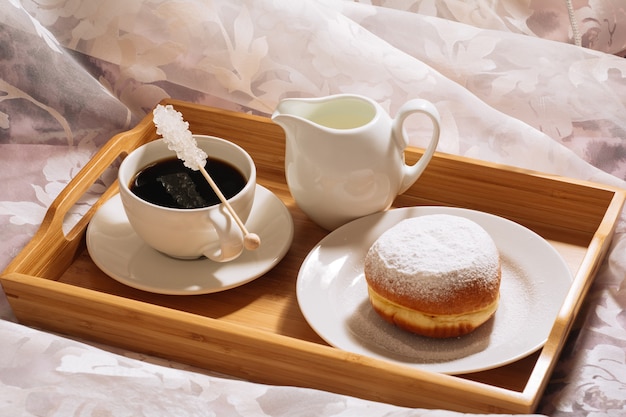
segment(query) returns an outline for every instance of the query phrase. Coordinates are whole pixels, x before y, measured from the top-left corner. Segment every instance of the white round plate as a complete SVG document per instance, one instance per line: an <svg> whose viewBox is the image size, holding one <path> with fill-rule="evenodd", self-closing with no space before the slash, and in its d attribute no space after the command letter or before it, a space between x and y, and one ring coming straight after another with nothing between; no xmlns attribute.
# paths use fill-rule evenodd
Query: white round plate
<svg viewBox="0 0 626 417"><path fill-rule="evenodd" d="M513 362L532 353L543 346L571 284L572 276L567 265L556 250L540 236L525 227L506 219L478 211L446 207L413 207L392 210L358 219L337 229L324 238L306 257L299 272L296 291L300 308L311 327L330 345L348 351L440 373L459 374L487 370ZM477 222L491 235L501 254L502 266L501 298L497 312L491 319L471 334L459 338L435 339L414 335L385 322L374 312L369 303L363 269L363 262L369 248L382 233L402 220L408 218L439 213L461 216Z"/></svg>
<svg viewBox="0 0 626 417"><path fill-rule="evenodd" d="M257 233L261 240L261 245L256 251L245 251L235 260L224 263L218 263L205 258L193 260L179 260L164 255L145 244L135 233L129 223L123 208L119 194L114 196L99 208L91 220L86 235L88 251L94 263L104 272L119 282L138 289L161 294L178 295L204 294L227 290L252 281L271 269L283 258L290 246L293 239L293 221L289 212L280 199L267 189L257 184L252 210L245 226L252 232Z"/></svg>

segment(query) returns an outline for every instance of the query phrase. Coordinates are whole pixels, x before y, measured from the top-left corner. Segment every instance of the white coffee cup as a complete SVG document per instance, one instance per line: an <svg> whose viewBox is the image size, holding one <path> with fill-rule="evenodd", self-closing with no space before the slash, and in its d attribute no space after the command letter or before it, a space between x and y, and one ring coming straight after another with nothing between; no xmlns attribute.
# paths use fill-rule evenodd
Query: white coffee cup
<svg viewBox="0 0 626 417"><path fill-rule="evenodd" d="M171 208L151 203L139 197L131 191L130 185L137 173L153 163L176 156L162 139L157 139L138 148L129 154L122 162L119 169L118 176L121 200L130 224L139 237L156 250L172 257L182 259L194 259L203 256L218 262L226 262L237 258L243 252L243 233L224 205L220 203L206 207L189 209ZM198 146L206 152L209 157L221 160L235 167L243 174L247 181L243 189L228 201L243 222L247 220L253 204L256 186L256 168L252 159L246 151L234 143L213 136L194 135Z"/></svg>

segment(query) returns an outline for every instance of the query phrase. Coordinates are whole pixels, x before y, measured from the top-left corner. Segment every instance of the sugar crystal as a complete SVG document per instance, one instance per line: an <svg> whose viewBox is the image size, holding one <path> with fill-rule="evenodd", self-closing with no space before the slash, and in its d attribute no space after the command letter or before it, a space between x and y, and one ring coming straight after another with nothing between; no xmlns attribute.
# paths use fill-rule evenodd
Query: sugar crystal
<svg viewBox="0 0 626 417"><path fill-rule="evenodd" d="M199 170L201 166L204 166L207 156L207 154L197 146L197 142L188 128L189 126L188 122L184 121L181 113L175 110L171 104L165 106L158 104L153 112L153 119L154 123L157 128L157 133L161 135L167 144L169 149L176 152L178 158L182 160L185 166L193 170Z"/></svg>

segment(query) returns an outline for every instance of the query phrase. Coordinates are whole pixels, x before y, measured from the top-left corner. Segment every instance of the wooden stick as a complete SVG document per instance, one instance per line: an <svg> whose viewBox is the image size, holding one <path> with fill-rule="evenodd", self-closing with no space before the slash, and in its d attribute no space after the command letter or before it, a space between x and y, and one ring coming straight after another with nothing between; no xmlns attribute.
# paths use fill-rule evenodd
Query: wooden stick
<svg viewBox="0 0 626 417"><path fill-rule="evenodd" d="M223 194L210 175L203 166L199 165L200 171L220 200L226 207L244 234L244 247L249 250L256 250L260 245L260 238L257 234L249 232L244 224Z"/></svg>
<svg viewBox="0 0 626 417"><path fill-rule="evenodd" d="M202 174L218 197L228 210L244 234L244 247L249 250L256 250L260 245L260 236L249 232L241 220L204 167L207 156L205 152L197 147L197 144L191 132L188 128L189 124L184 121L182 114L174 109L172 105L168 105L164 106L159 103L153 111L153 121L157 129L157 133L161 134L170 149L176 152L178 158L182 160L187 167L196 170L200 170Z"/></svg>

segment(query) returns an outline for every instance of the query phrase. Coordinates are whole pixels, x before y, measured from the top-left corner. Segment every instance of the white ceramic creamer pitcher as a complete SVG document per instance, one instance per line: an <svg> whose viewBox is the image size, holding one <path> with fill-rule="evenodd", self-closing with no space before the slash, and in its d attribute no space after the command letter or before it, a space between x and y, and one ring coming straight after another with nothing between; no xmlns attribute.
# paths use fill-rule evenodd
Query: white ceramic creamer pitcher
<svg viewBox="0 0 626 417"><path fill-rule="evenodd" d="M297 204L315 223L328 230L332 230L354 219L389 208L396 196L407 190L419 177L431 159L439 140L440 120L438 112L432 103L421 99L407 101L400 109L393 120L380 105L371 99L357 95L341 94L326 97L307 99L286 99L281 101L272 115L272 120L283 128L286 134L285 170L288 187ZM415 165L406 165L403 151L409 144L403 127L404 121L409 115L418 112L428 115L433 125L431 140L424 154Z"/></svg>

